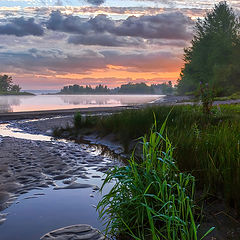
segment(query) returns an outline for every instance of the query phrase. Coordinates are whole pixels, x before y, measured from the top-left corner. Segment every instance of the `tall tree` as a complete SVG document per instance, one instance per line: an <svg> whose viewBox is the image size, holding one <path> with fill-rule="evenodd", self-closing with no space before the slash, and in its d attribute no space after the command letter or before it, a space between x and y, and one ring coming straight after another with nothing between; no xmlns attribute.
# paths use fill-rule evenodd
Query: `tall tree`
<svg viewBox="0 0 240 240"><path fill-rule="evenodd" d="M178 83L178 92L183 93L194 91L198 88L200 83L208 83L220 96L224 92L227 94L235 89L237 83L240 79L236 80L237 79L232 80L237 68L233 66L236 65L233 55L236 55L236 51L239 51L239 20L232 8L231 9L225 1L216 5L212 11L208 12L206 16L203 20L199 19L196 24L195 29L195 33L190 47L185 49L184 60L185 64L183 69L182 69Z"/></svg>
<svg viewBox="0 0 240 240"><path fill-rule="evenodd" d="M19 85L17 85L13 84L12 77L7 75L0 75L0 93L5 93L10 92L15 93L19 93L21 89Z"/></svg>
<svg viewBox="0 0 240 240"><path fill-rule="evenodd" d="M0 92L7 92L11 90L12 84L12 77L11 77L7 75L0 75Z"/></svg>

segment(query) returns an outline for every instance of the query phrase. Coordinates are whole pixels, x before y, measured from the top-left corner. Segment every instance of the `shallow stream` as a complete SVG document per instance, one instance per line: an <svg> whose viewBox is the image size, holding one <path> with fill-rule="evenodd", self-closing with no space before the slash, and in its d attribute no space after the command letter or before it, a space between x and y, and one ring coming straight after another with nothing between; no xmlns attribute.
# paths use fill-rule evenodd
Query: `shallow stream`
<svg viewBox="0 0 240 240"><path fill-rule="evenodd" d="M46 233L55 229L76 224L88 224L103 231L103 226L96 211L96 206L101 197L98 189L102 184L104 173L118 162L110 156L105 154L97 147L86 144L78 144L63 140L57 141L44 134L38 134L24 131L18 128L18 122L9 122L11 123L0 124L0 161L9 159L9 174L15 170L15 181L23 185L22 176L27 166L23 162L28 161L27 165L31 165L38 172L43 168L42 176L46 180L29 178L24 180L25 186L15 192L10 200L9 206L0 212L0 238L2 240L36 240ZM63 162L63 170L53 169L52 171L46 170L47 165L42 167L42 161L48 159L52 161L58 158L58 163ZM20 165L16 162L16 167L14 156L20 159ZM104 190L105 194L111 187L110 183ZM39 186L34 183L39 181ZM1 190L1 181L0 183L0 192ZM0 195L0 204L1 202L1 193Z"/></svg>

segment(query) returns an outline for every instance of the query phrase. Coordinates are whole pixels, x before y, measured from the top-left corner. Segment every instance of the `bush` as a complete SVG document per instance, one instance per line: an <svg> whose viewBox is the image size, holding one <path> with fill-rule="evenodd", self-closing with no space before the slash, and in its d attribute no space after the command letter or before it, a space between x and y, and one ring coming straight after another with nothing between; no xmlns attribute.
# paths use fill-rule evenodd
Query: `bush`
<svg viewBox="0 0 240 240"><path fill-rule="evenodd" d="M76 129L80 129L82 125L82 115L78 112L76 112L74 116L74 126Z"/></svg>

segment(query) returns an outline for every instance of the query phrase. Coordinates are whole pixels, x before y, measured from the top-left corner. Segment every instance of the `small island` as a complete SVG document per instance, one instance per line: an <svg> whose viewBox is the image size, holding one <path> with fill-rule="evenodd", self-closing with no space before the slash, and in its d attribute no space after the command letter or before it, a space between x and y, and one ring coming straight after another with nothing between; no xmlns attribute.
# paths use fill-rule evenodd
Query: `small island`
<svg viewBox="0 0 240 240"><path fill-rule="evenodd" d="M13 81L12 77L4 74L5 75L0 75L0 96L3 95L34 95L34 94L27 92L21 92L21 87L18 85L13 83Z"/></svg>

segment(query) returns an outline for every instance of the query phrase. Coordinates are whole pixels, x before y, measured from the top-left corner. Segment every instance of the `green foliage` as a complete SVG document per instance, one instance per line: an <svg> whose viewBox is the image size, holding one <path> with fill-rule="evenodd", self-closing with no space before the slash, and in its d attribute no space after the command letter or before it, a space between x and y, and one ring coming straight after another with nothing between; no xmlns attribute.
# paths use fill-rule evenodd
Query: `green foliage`
<svg viewBox="0 0 240 240"><path fill-rule="evenodd" d="M180 169L191 172L198 180L198 187L206 186L214 194L220 194L229 206L234 207L240 214L240 146L240 105L228 105L219 107L214 106L211 110L211 114L207 115L202 112L202 107L198 106L175 106L170 115L168 121L168 136L175 147L175 158ZM137 110L131 110L105 117L97 121L97 127L98 131L104 134L114 133L124 146L129 146L131 141L149 132L154 119L152 113L154 112L159 124L165 120L172 107L160 106Z"/></svg>
<svg viewBox="0 0 240 240"><path fill-rule="evenodd" d="M78 112L76 112L74 116L74 126L76 129L80 129L82 125L82 115Z"/></svg>
<svg viewBox="0 0 240 240"><path fill-rule="evenodd" d="M214 98L214 94L212 89L210 88L208 84L202 85L204 84L200 84L200 94L203 108L203 112L207 114L210 114L211 112L212 107Z"/></svg>
<svg viewBox="0 0 240 240"><path fill-rule="evenodd" d="M121 86L118 91L119 94L152 94L153 92L151 88L152 87L147 86L146 83L137 83L135 84L131 83L127 83L129 84L125 84L121 85Z"/></svg>
<svg viewBox="0 0 240 240"><path fill-rule="evenodd" d="M14 93L19 93L21 89L19 86L20 85L14 85L12 81L12 77L7 75L0 75L0 92L1 94Z"/></svg>
<svg viewBox="0 0 240 240"><path fill-rule="evenodd" d="M207 83L215 90L218 96L227 95L231 94L235 91L240 91L240 85L239 72L240 66L239 62L240 52L240 42L239 33L240 27L238 18L233 11L227 4L226 2L219 2L213 10L207 13L206 17L202 20L199 19L195 28L195 34L192 42L192 46L186 49L184 57L185 65L182 70L178 84L178 89L179 93L191 92L197 90L200 82L204 84Z"/></svg>
<svg viewBox="0 0 240 240"><path fill-rule="evenodd" d="M240 99L240 92L236 92L238 93L235 93L229 96L223 97L215 97L214 100L217 101L223 101L232 100L236 100Z"/></svg>
<svg viewBox="0 0 240 240"><path fill-rule="evenodd" d="M102 188L111 181L115 181L115 184L109 193L105 195L99 203L97 208L101 218L105 220L106 228L106 232L112 236L120 237L120 239L135 239L139 240L148 239L158 240L162 239L171 240L198 240L198 227L194 219L196 207L194 203L195 183L195 178L189 174L181 173L178 169L173 159L173 147L167 136L164 132L166 120L158 132L155 125L152 129L149 136L145 135L142 139L142 160L136 160L133 153L131 158L128 162L128 165L123 167L116 167L108 173ZM210 228L209 232L214 230Z"/></svg>
<svg viewBox="0 0 240 240"><path fill-rule="evenodd" d="M63 94L106 94L110 92L110 89L107 88L107 86L99 85L94 88L93 88L89 85L90 86L86 85L86 87L80 86L76 84L73 85L65 86L61 89L60 93Z"/></svg>

